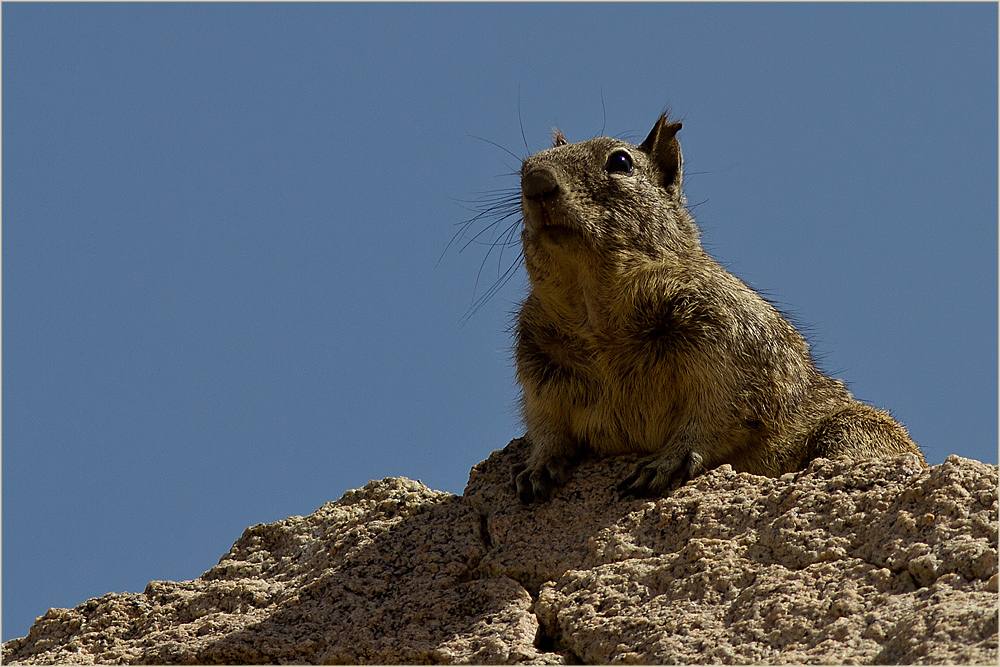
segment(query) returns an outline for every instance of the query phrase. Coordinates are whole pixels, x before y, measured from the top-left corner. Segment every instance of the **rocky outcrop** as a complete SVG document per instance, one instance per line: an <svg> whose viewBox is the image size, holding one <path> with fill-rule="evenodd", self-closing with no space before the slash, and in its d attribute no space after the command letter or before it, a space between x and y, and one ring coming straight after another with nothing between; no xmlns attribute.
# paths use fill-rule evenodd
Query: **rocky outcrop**
<svg viewBox="0 0 1000 667"><path fill-rule="evenodd" d="M815 460L806 470L774 480L720 467L657 500L620 499L613 489L636 459L629 457L584 461L548 503L526 507L517 502L510 486L509 465L527 455L523 443L516 441L473 468L464 496L456 497L401 477L375 481L306 516L250 527L216 566L192 582L153 581L142 594L108 594L71 609L52 609L35 623L28 636L3 644L3 663L613 663L997 663L998 653L997 467L954 456L926 471L910 456L884 461Z"/></svg>

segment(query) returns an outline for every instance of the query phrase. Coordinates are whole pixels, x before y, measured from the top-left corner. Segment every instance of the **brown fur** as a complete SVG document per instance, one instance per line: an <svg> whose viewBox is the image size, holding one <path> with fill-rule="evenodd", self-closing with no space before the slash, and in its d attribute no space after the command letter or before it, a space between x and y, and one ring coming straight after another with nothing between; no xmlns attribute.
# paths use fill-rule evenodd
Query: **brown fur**
<svg viewBox="0 0 1000 667"><path fill-rule="evenodd" d="M920 452L903 427L884 412L855 401L842 382L822 375L813 363L805 340L768 302L711 258L701 247L698 228L686 209L682 188L682 157L676 134L682 125L663 115L639 147L604 136L572 145L557 131L552 147L527 158L522 165L523 248L531 289L521 308L516 327L516 373L523 390L523 415L532 447L529 461L513 470L518 496L525 502L547 498L552 488L564 483L569 466L588 450L599 455L642 453L651 455L620 486L627 494L656 495L709 468L729 462L736 470L772 476L800 469L812 458L842 456L868 458Z"/></svg>

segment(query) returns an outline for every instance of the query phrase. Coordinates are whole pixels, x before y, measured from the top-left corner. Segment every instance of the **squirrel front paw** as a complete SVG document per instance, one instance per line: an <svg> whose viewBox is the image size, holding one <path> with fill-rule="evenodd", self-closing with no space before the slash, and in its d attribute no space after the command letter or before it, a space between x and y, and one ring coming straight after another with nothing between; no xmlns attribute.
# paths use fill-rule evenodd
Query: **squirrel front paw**
<svg viewBox="0 0 1000 667"><path fill-rule="evenodd" d="M529 504L535 501L543 502L549 498L552 490L565 484L572 461L569 457L561 455L538 456L532 455L526 463L515 464L512 468L512 479L517 496L523 504Z"/></svg>
<svg viewBox="0 0 1000 667"><path fill-rule="evenodd" d="M666 456L659 454L641 460L632 474L625 478L618 487L620 494L638 497L648 497L661 496L673 486L680 485L704 472L703 457L693 450L679 455Z"/></svg>

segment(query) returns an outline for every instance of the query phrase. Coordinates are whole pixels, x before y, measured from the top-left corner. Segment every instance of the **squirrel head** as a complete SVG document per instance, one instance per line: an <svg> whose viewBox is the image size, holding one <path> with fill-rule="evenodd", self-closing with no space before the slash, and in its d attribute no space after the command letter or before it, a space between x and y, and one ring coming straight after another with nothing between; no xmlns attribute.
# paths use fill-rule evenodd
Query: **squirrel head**
<svg viewBox="0 0 1000 667"><path fill-rule="evenodd" d="M682 186L683 162L680 145L676 136L682 125L662 114L643 142L638 145L607 137L600 137L572 144L556 129L552 147L525 159L521 167L522 210L525 224L522 241L529 276L534 283L563 274L578 275L580 270L614 270L650 261L662 262L700 247L698 229L686 209Z"/></svg>

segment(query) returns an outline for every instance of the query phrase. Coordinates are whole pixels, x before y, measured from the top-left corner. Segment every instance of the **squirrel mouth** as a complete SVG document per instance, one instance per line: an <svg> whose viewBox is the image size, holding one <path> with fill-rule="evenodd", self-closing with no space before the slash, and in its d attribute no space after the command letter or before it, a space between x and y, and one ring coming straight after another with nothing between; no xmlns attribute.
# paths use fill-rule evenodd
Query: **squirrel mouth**
<svg viewBox="0 0 1000 667"><path fill-rule="evenodd" d="M530 216L525 217L529 227L536 233L541 234L547 237L554 239L571 230L562 216L558 215L558 211L554 212L550 211L550 207L543 202L535 202L535 205L531 207Z"/></svg>
<svg viewBox="0 0 1000 667"><path fill-rule="evenodd" d="M560 222L557 222L549 212L546 206L543 204L539 206L539 216L540 228L544 230L559 229L566 229L566 226Z"/></svg>

